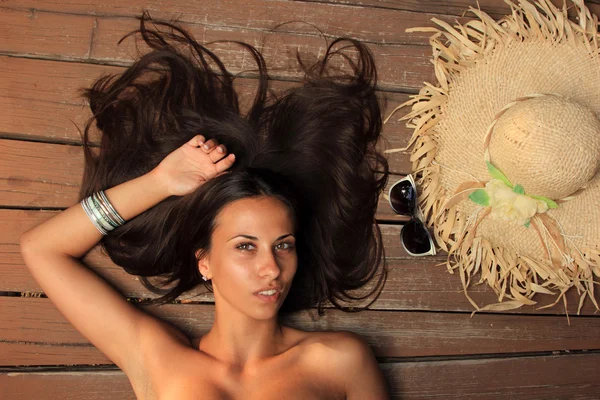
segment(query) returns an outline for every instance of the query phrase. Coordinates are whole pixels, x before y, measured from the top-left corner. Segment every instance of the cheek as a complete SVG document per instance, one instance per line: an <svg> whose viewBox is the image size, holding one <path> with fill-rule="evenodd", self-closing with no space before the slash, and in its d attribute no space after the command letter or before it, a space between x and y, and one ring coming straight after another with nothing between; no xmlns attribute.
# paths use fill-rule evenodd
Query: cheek
<svg viewBox="0 0 600 400"><path fill-rule="evenodd" d="M237 286L244 282L248 282L248 280L251 276L250 268L248 268L248 260L235 254L224 252L219 258L215 266L215 274L219 280L224 282L229 286L233 285Z"/></svg>
<svg viewBox="0 0 600 400"><path fill-rule="evenodd" d="M218 259L213 261L213 288L227 303L236 305L236 307L243 307L242 305L247 303L247 299L250 289L249 284L251 280L247 265L238 258L222 254Z"/></svg>
<svg viewBox="0 0 600 400"><path fill-rule="evenodd" d="M296 273L298 265L298 259L296 253L285 256L281 261L281 267L283 268L283 272L287 275L291 277L293 277Z"/></svg>

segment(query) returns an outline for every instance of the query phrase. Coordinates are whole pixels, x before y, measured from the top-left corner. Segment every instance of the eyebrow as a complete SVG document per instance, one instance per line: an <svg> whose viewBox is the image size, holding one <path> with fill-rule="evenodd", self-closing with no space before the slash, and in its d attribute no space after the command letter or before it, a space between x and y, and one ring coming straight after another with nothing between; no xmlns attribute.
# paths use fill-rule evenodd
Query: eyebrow
<svg viewBox="0 0 600 400"><path fill-rule="evenodd" d="M255 240L258 241L258 238L253 236L242 234L241 234L233 237L228 240L229 241L237 237L243 237L251 240ZM280 240L288 236L295 236L291 233L287 233L289 234L285 234L277 238L276 241L279 240Z"/></svg>

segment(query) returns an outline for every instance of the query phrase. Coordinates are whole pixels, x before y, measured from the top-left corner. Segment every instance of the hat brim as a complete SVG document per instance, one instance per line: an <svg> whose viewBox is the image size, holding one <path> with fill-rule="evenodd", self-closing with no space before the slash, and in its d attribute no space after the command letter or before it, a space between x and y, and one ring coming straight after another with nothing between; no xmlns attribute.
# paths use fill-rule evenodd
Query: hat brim
<svg viewBox="0 0 600 400"><path fill-rule="evenodd" d="M410 144L414 146L411 157L420 189L420 203L428 225L433 227L435 239L439 246L448 252L448 268L459 270L465 293L474 275L494 289L498 296L499 303L481 307L469 298L476 310L505 310L536 304L535 294L555 294L557 303L571 287L576 286L581 294L580 309L587 295L599 310L594 294L594 277L600 277L600 194L600 172L596 175L583 191L542 218L535 216L529 229L511 222L486 219L486 208L469 201L466 196L472 191L469 182L487 182L490 178L483 156L483 144L486 131L498 112L515 99L535 93L558 93L590 108L600 116L600 57L598 47L597 18L578 0L573 1L578 9L579 24L569 21L565 5L561 10L546 0L534 4L524 1L512 5L512 14L497 22L480 10L470 9L478 18L454 28L440 20L435 22L441 27L431 40L438 87L427 85L404 106L412 106L412 111L403 117L414 130Z"/></svg>

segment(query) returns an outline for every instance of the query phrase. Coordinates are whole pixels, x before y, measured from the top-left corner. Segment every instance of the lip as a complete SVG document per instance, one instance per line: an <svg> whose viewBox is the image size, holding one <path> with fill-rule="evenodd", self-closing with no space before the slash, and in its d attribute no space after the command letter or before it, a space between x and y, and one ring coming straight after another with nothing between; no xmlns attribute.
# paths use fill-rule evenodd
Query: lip
<svg viewBox="0 0 600 400"><path fill-rule="evenodd" d="M268 287L259 290L253 294L257 297L262 301L266 303L272 303L278 301L281 295L281 291L282 291L281 287ZM259 294L259 292L265 291L267 290L276 290L276 293L270 296L266 295Z"/></svg>
<svg viewBox="0 0 600 400"><path fill-rule="evenodd" d="M282 290L282 287L280 286L267 286L269 287L264 287L254 292L254 294L257 294L261 292L271 290L276 290L279 294Z"/></svg>

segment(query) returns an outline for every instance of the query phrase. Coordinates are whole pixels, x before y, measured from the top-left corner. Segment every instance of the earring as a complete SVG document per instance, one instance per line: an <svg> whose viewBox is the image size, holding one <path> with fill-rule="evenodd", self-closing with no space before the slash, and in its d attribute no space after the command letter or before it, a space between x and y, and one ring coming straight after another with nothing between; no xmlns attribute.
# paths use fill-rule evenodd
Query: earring
<svg viewBox="0 0 600 400"><path fill-rule="evenodd" d="M207 277L203 275L202 278L205 282L206 281L209 279L205 278Z"/></svg>

